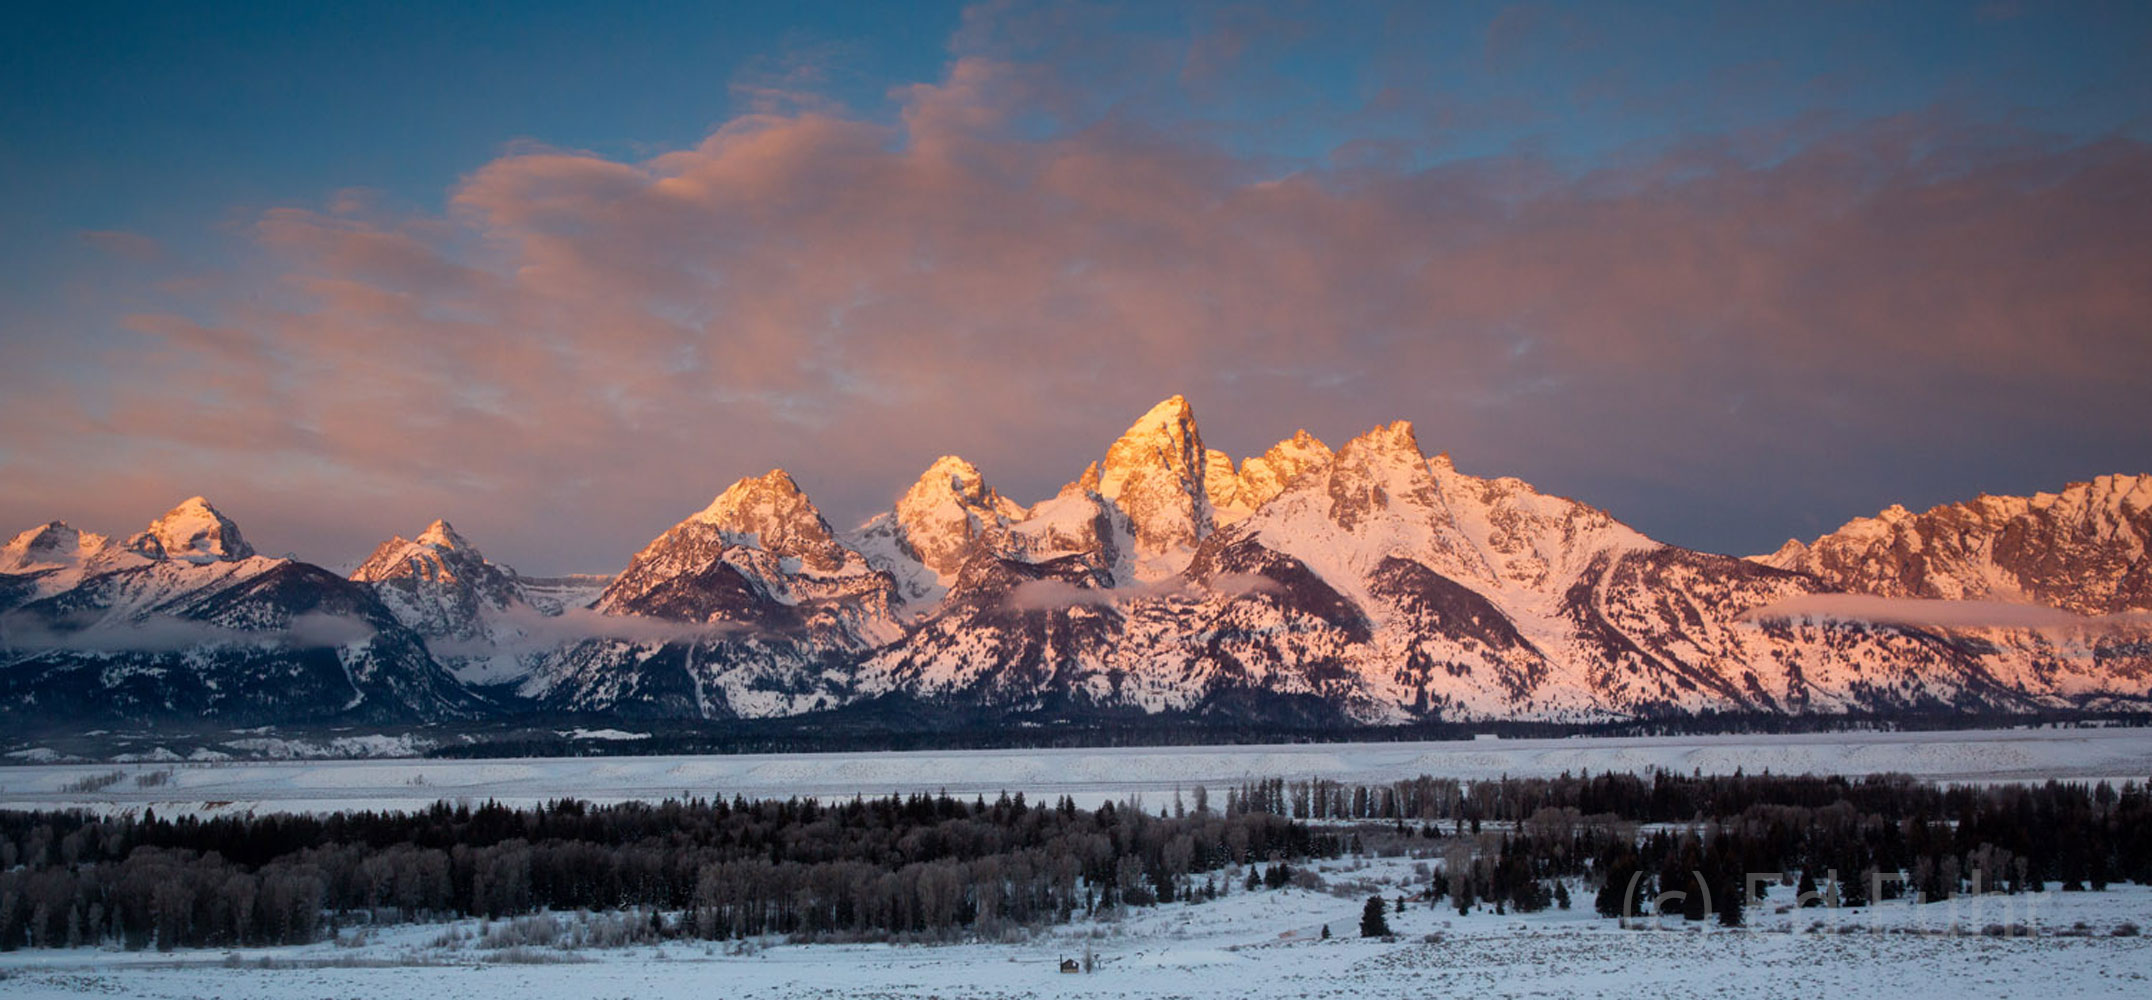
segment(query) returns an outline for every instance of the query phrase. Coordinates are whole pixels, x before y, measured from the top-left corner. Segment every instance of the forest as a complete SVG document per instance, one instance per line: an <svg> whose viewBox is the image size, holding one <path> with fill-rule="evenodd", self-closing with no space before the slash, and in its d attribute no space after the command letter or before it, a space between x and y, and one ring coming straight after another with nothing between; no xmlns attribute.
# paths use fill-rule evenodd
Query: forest
<svg viewBox="0 0 2152 1000"><path fill-rule="evenodd" d="M2152 794L2137 782L1941 787L1902 776L1685 776L1664 772L1466 782L1426 777L1376 787L1320 781L1249 783L1229 793L1237 808L1304 819L1388 822L1395 834L1447 839L1424 895L1469 913L1476 905L1527 912L1555 904L1573 878L1595 889L1597 912L1624 919L1676 904L1685 917L1739 926L1752 896L1767 896L1773 884L1791 888L1799 906L1863 907L1881 898L1937 902L1968 894L2101 890L2114 881L2152 884Z"/></svg>
<svg viewBox="0 0 2152 1000"><path fill-rule="evenodd" d="M598 806L568 799L526 808L437 804L425 811L165 817L0 811L0 949L117 943L131 949L311 942L341 927L582 910L636 913L648 937L935 941L986 938L1123 907L1195 902L1302 882L1293 866L1359 852L1428 858L1420 901L1473 914L1568 906L1571 884L1593 892L1597 912L1617 920L1664 908L1737 926L1750 896L1786 886L1799 905L1855 907L1895 897L1938 900L1960 893L2100 890L2113 881L2152 883L2152 803L2143 784L2059 783L1944 788L1902 777L1707 776L1654 772L1472 781L1422 777L1379 785L1269 779L1227 788L1220 802L1203 787L1154 811L1135 801L1084 809L1065 798L1046 806L1006 794L993 801L921 795L839 801L700 798Z"/></svg>
<svg viewBox="0 0 2152 1000"><path fill-rule="evenodd" d="M530 808L437 805L421 813L278 814L211 818L0 812L0 949L116 941L135 949L311 942L335 922L423 921L468 916L497 918L546 910L652 910L659 934L717 939L780 933L804 938L933 940L1059 921L1106 906L1154 904L1222 890L1220 869L1264 861L1276 882L1286 859L1336 855L1346 847L1341 833L1265 812L1181 808L1161 817L1132 805L1079 809L1068 800L1035 807L1018 794L990 802L921 795L844 801L714 799L593 806L569 799Z"/></svg>

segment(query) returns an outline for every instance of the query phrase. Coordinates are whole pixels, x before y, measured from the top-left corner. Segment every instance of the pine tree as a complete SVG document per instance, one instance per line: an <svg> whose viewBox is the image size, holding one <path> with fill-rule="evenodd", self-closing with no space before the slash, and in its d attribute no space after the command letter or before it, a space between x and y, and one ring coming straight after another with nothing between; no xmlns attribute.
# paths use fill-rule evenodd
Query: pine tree
<svg viewBox="0 0 2152 1000"><path fill-rule="evenodd" d="M1812 872L1804 870L1798 882L1796 890L1796 897L1801 908L1810 908L1820 906L1822 902L1817 890L1817 884Z"/></svg>
<svg viewBox="0 0 2152 1000"><path fill-rule="evenodd" d="M1386 917L1386 905L1381 895L1376 895L1369 898L1364 908L1360 926L1362 938L1384 937L1391 933Z"/></svg>
<svg viewBox="0 0 2152 1000"><path fill-rule="evenodd" d="M1554 897L1557 907L1565 911L1571 909L1572 899L1564 881L1558 879L1555 884Z"/></svg>
<svg viewBox="0 0 2152 1000"><path fill-rule="evenodd" d="M1637 915L1636 896L1631 895L1633 889L1643 889L1642 885L1632 886L1633 882L1640 883L1638 865L1634 856L1624 854L1610 865L1604 883L1595 900L1595 910L1600 916L1611 918L1632 916Z"/></svg>

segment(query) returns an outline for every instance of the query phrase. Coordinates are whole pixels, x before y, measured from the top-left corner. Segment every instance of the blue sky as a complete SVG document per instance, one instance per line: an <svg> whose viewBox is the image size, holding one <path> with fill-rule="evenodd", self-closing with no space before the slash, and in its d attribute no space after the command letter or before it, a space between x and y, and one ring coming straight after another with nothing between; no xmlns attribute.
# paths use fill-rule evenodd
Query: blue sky
<svg viewBox="0 0 2152 1000"><path fill-rule="evenodd" d="M344 271L312 238L366 227L497 274L532 264L490 248L535 246L529 204L472 221L485 178L543 148L662 175L659 155L702 156L713 133L836 119L919 172L929 111L961 105L965 183L996 188L1011 216L1042 205L1054 178L1094 163L1116 164L1132 190L1169 183L1239 202L1284 179L1335 194L1297 219L1250 207L1249 227L1337 226L1378 205L1419 260L1509 240L1498 261L1459 258L1529 285L1534 263L1603 244L1609 229L1554 233L1586 208L1619 235L1637 213L1678 211L1742 234L1693 253L1753 254L1775 294L1803 281L1832 296L1831 262L1883 244L1900 216L1921 220L1893 300L1960 295L1940 267L1952 237L1921 205L1977 190L2025 259L2119 260L2119 275L2036 277L1983 311L2033 316L2012 329L2131 375L2146 365L2141 300L2122 297L2062 332L2039 329L2040 300L2091 302L2143 268L2143 240L2056 224L2044 198L2079 206L2128 202L2152 128L2152 4L1998 3L1064 5L1060 4L28 4L0 45L0 341L17 407L0 413L0 513L20 522L67 516L119 531L193 491L260 495L260 534L328 562L456 504L536 568L594 568L761 462L807 463L802 479L839 521L869 513L941 447L966 447L1021 500L1067 478L1150 400L1188 390L1215 441L1245 455L1290 432L1253 416L1295 409L1332 443L1381 418L1415 418L1431 451L1456 440L1468 471L1519 474L1602 505L1667 540L1741 552L1893 502L1936 503L1983 489L2020 493L2144 462L2145 432L2083 427L2147 415L2066 370L2010 371L2011 333L1897 346L1921 409L1897 411L1884 384L1801 386L1832 358L1739 347L1789 310L1742 293L1588 332L1589 315L1515 299L1464 322L1398 304L1341 325L1326 358L1273 357L1240 330L1148 333L1133 346L1169 359L1106 387L1034 386L992 406L1054 401L1052 420L990 409L973 428L918 395L972 391L973 382L904 374L901 390L863 391L877 372L784 383L785 420L769 418L773 389L724 364L679 409L739 428L724 440L659 441L650 456L692 447L695 467L628 498L600 490L502 515L530 488L444 410L429 465L395 467L316 416L294 454L164 437L129 420L240 426L295 421L265 400L251 416L227 387L175 394L150 353L195 350L164 332L176 318L248 338L266 386L415 402L315 349L367 321L305 304L318 329L264 310L379 275ZM1665 380L1724 387L1690 402L1726 427L1688 440L1694 421L1626 406L1648 377L1608 371L1587 346L1631 337L1670 354ZM717 359L772 349L721 322L736 299L671 288L614 328L694 314L698 339L674 350ZM513 425L541 438L566 414L514 408L527 384L498 368L500 329L473 333L458 357ZM845 176L850 187L791 190L802 203L859 190L869 154L842 143L804 153L788 177ZM1029 304L1127 318L1161 314L1074 278ZM1383 258L1335 302L1294 301L1317 318L1397 296L1401 258ZM407 504L323 504L441 468L470 469L457 491L428 484ZM914 226L923 244L958 226L961 202L941 216L862 217L862 241ZM1027 385L1028 370L975 368L979 344L921 340L923 353L967 351L964 379ZM572 553L549 552L549 519L611 512ZM768 246L802 238L809 220L772 210L753 235ZM1370 375L1469 355L1454 383ZM1100 199L1081 218L1108 235L1145 222ZM2033 418L1980 415L1975 392L2019 394ZM848 257L854 285L831 310L898 279ZM785 364L843 368L876 352L826 337L827 356ZM891 424L917 427L858 460L843 444ZM1747 423L1809 427L1809 452L1759 457L1792 447ZM990 344L1023 344L1022 310L1002 302ZM1549 443L1550 408L1605 439ZM1247 273L1224 269L1186 280L1230 300ZM1781 261L1778 246L1856 237L1862 244ZM610 225L623 205L578 204L582 232ZM658 392L627 366L597 396ZM63 420L25 400L58 385L74 409ZM1648 299L1644 279L1610 279L1609 299ZM954 328L974 320L952 296L954 314L905 321ZM1267 378L1295 396L1274 402L1240 394ZM628 246L668 247L679 236L635 229ZM1951 375L1974 344L1999 360ZM1818 223L1837 212L1866 221L1839 234ZM1384 257L1383 245L1335 234L1356 253ZM554 349L613 353L613 336ZM1490 329L1512 362L1486 368Z"/></svg>

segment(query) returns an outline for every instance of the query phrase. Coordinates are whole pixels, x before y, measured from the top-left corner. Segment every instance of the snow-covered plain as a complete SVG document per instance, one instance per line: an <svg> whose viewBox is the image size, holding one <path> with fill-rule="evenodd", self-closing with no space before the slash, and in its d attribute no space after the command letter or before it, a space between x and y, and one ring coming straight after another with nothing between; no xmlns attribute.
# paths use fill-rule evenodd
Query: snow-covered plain
<svg viewBox="0 0 2152 1000"><path fill-rule="evenodd" d="M1590 889L1575 884L1576 910L1505 916L1418 905L1392 917L1394 941L1356 937L1363 899L1422 883L1412 858L1356 858L1319 865L1329 888L1242 892L1236 876L1220 901L1136 909L1118 919L1086 920L1006 941L934 945L690 941L612 950L541 947L505 952L474 947L478 922L400 926L302 947L164 953L85 949L0 954L0 997L532 997L1174 997L1687 996L1890 997L1947 991L1957 998L2152 996L2152 938L2115 934L2127 926L2152 927L2152 887L1971 900L1921 907L1895 903L1865 910L1785 910L1785 889L1751 911L1751 927L1737 932L1667 920L1656 930L1627 930L1590 914ZM2033 730L1168 748L445 761L399 760L37 765L0 768L0 807L208 812L420 807L438 799L525 802L568 796L604 801L695 795L822 796L944 790L963 795L1021 791L1035 799L1069 794L1084 804L1136 795L1162 806L1175 790L1269 776L1375 782L1426 774L1465 778L1618 770L1867 773L1893 771L1950 783L2152 776L2152 730ZM1097 973L1061 974L1059 960L1096 952ZM2032 936L1983 936L1988 926L2032 928Z"/></svg>
<svg viewBox="0 0 2152 1000"><path fill-rule="evenodd" d="M1896 772L1939 782L1993 782L2054 778L2136 780L2152 778L2152 729L2041 729L1894 733L1848 733L1089 749L444 760L391 759L137 764L42 764L0 768L0 808L158 809L161 813L423 808L439 800L528 804L564 797L610 802L689 796L836 797L943 791L966 797L1021 791L1035 801L1069 795L1084 806L1141 795L1154 803L1200 784L1218 792L1245 779L1274 777L1380 783L1424 774L1466 779L1613 771L1862 774ZM123 777L93 792L69 791L116 770Z"/></svg>
<svg viewBox="0 0 2152 1000"><path fill-rule="evenodd" d="M1577 885L1578 909L1519 916L1417 904L1389 916L1395 940L1358 939L1358 921L1365 896L1415 882L1410 858L1370 858L1319 865L1329 889L1233 890L1219 901L1136 909L1120 920L1080 921L1018 941L930 946L684 942L611 950L541 947L506 953L440 941L477 924L407 926L374 933L364 944L338 943L229 952L26 951L0 955L0 995L26 999L110 995L150 997L555 998L614 997L1180 997L1195 998L1530 997L1890 997L1947 994L1960 1000L1990 997L2142 997L2152 993L2152 938L2114 935L2122 925L2152 923L2152 888L2121 885L2106 892L1982 898L1922 906L1894 903L1863 910L1784 910L1791 893L1781 887L1752 911L1751 927L1732 931L1663 917L1653 930L1627 930L1589 913L1589 893ZM1062 974L1060 959L1081 957L1088 946L1099 959L1093 974ZM1983 937L1989 924L2035 930L2034 936Z"/></svg>

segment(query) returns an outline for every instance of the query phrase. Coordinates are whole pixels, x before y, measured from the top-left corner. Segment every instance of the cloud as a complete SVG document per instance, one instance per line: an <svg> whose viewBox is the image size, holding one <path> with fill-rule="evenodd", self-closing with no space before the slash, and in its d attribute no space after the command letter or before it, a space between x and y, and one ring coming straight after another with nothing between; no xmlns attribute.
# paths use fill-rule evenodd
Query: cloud
<svg viewBox="0 0 2152 1000"><path fill-rule="evenodd" d="M1015 611L1059 611L1077 607L1103 607L1122 602L1174 596L1186 592L1178 579L1169 579L1161 581L1106 588L1086 587L1056 579L1027 580L1012 589L1006 600L1006 606Z"/></svg>
<svg viewBox="0 0 2152 1000"><path fill-rule="evenodd" d="M1213 575L1205 582L1207 589L1219 595L1230 598L1258 594L1275 594L1283 592L1283 587L1276 581L1264 575L1249 573L1225 573Z"/></svg>
<svg viewBox="0 0 2152 1000"><path fill-rule="evenodd" d="M687 623L645 617L608 615L586 608L569 608L556 615L547 615L526 607L517 607L488 618L493 632L488 638L439 638L427 640L428 649L437 656L465 657L518 656L545 652L593 639L608 639L639 643L663 643L704 641L742 634L748 627L733 622Z"/></svg>
<svg viewBox="0 0 2152 1000"><path fill-rule="evenodd" d="M1097 607L1135 601L1200 595L1196 588L1179 578L1168 578L1157 581L1106 588L1086 587L1056 579L1028 580L1012 589L1005 603L1010 609L1021 611L1059 611L1074 607ZM1228 599L1255 594L1281 593L1282 588L1273 580L1259 574L1225 573L1215 575L1199 585L1201 592Z"/></svg>
<svg viewBox="0 0 2152 1000"><path fill-rule="evenodd" d="M1789 598L1743 613L1741 620L1755 622L1815 620L1939 629L2028 629L2042 631L2116 631L2152 626L2152 613L2132 612L2099 616L2086 616L2042 605L1986 600L1948 600L1897 598L1844 594L1811 594Z"/></svg>
<svg viewBox="0 0 2152 1000"><path fill-rule="evenodd" d="M971 13L941 77L894 90L892 116L790 98L757 103L691 147L636 160L526 144L472 167L437 211L404 212L340 194L325 209L279 206L253 218L251 263L211 296L134 318L125 350L53 354L0 379L0 511L25 524L63 516L117 530L138 520L132 497L202 492L246 497L248 534L323 562L361 553L396 526L451 514L508 561L534 572L604 569L742 475L785 466L841 526L883 507L937 454L962 453L1019 501L1050 495L1152 401L1189 393L1210 443L1247 456L1303 426L1330 438L1405 417L1469 471L1519 475L1684 542L1753 551L1888 504L2056 486L2152 449L2152 198L2152 148L2126 137L2086 143L1935 111L1668 141L1588 165L1519 147L1430 159L1411 87L1370 100L1350 154L1285 160L1208 118L1173 119L1185 77L1217 93L1257 69L1230 36L1199 53L1145 41L1113 75L1108 42L1079 10ZM786 93L814 84L813 72L773 72Z"/></svg>
<svg viewBox="0 0 2152 1000"><path fill-rule="evenodd" d="M284 629L243 630L161 615L75 627L66 622L52 623L11 614L0 622L0 647L23 652L61 651L115 653L161 653L216 646L287 647L300 649L321 648L363 643L376 634L369 624L350 617L313 612L295 615Z"/></svg>

